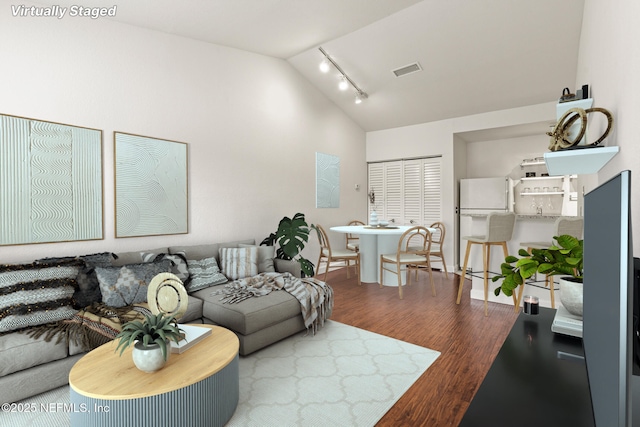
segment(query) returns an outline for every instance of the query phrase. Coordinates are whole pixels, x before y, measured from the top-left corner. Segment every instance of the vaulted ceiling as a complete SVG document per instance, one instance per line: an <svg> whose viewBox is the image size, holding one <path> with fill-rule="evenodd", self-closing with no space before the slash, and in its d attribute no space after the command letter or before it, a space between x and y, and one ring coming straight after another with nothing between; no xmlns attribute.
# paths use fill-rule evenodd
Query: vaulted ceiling
<svg viewBox="0 0 640 427"><path fill-rule="evenodd" d="M548 102L557 99L565 86L572 90L586 82L575 82L584 0L179 0L131 0L119 3L115 21L285 59L366 131L378 130ZM361 105L354 104L354 90L338 91L337 86L339 76L335 69L324 75L317 68L323 57L320 46L369 97ZM422 71L396 77L392 70L417 62ZM103 0L83 0L82 5L88 7L104 7ZM77 4L75 0L61 0L54 3L63 6Z"/></svg>

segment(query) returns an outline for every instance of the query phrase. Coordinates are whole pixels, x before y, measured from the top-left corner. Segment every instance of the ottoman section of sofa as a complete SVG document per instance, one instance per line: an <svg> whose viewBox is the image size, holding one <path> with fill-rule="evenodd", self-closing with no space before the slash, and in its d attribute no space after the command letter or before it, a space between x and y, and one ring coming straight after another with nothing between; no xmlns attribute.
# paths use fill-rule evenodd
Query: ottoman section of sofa
<svg viewBox="0 0 640 427"><path fill-rule="evenodd" d="M208 319L239 334L242 348L243 342L243 337L251 336L260 332L270 330L277 331L269 344L304 329L304 324L302 319L300 303L297 299L284 290L274 291L267 295L258 297L252 297L238 303L229 304L221 302L222 295L213 293L219 290L223 290L224 285L218 285L195 292L193 296L203 300L203 317ZM286 335L281 336L286 331L280 331L279 324L288 324ZM248 347L246 353L241 347L241 354L248 354Z"/></svg>

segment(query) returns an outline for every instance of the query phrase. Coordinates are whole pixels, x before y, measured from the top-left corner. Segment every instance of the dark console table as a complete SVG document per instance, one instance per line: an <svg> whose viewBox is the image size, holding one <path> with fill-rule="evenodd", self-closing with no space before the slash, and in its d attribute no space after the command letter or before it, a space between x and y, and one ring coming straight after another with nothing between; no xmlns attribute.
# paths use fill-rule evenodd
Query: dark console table
<svg viewBox="0 0 640 427"><path fill-rule="evenodd" d="M467 427L502 426L536 427L569 426L589 427L594 425L585 362L564 354L583 356L582 339L553 333L551 327L555 313L554 309L540 308L540 314L536 315L521 314L518 318L465 414L460 426Z"/></svg>

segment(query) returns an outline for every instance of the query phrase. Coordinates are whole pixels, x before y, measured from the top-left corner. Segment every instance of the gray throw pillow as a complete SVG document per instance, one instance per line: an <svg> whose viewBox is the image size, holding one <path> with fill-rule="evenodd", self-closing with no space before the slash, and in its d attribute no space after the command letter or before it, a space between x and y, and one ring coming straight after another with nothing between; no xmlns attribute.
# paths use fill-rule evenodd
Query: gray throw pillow
<svg viewBox="0 0 640 427"><path fill-rule="evenodd" d="M114 307L122 307L147 301L147 296L148 284L157 274L165 272L171 272L171 261L167 260L163 260L158 262L137 264L128 264L123 266L113 267L97 267L96 272L99 282L102 295L102 301L107 305Z"/></svg>
<svg viewBox="0 0 640 427"><path fill-rule="evenodd" d="M284 273L286 272L291 273L294 277L301 278L301 268L300 263L296 260L291 260L275 259L275 263L276 271L280 273Z"/></svg>
<svg viewBox="0 0 640 427"><path fill-rule="evenodd" d="M227 277L220 271L215 257L211 257L200 260L187 260L190 276L190 281L185 287L188 293L192 293L199 290L212 286L222 284L228 281Z"/></svg>

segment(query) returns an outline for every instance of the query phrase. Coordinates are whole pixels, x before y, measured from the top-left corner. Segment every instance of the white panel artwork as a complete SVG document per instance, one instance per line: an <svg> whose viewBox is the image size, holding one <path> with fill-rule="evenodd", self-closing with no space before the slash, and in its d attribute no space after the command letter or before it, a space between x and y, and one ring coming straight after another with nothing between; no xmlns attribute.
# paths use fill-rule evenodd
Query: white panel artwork
<svg viewBox="0 0 640 427"><path fill-rule="evenodd" d="M102 173L102 131L5 115L0 116L0 245L103 239Z"/></svg>
<svg viewBox="0 0 640 427"><path fill-rule="evenodd" d="M187 144L183 143L116 132L115 136L116 220L116 237L125 237L188 233L188 215Z"/></svg>
<svg viewBox="0 0 640 427"><path fill-rule="evenodd" d="M340 189L339 185L340 171L340 157L317 152L316 155L316 208L338 208L340 199Z"/></svg>

